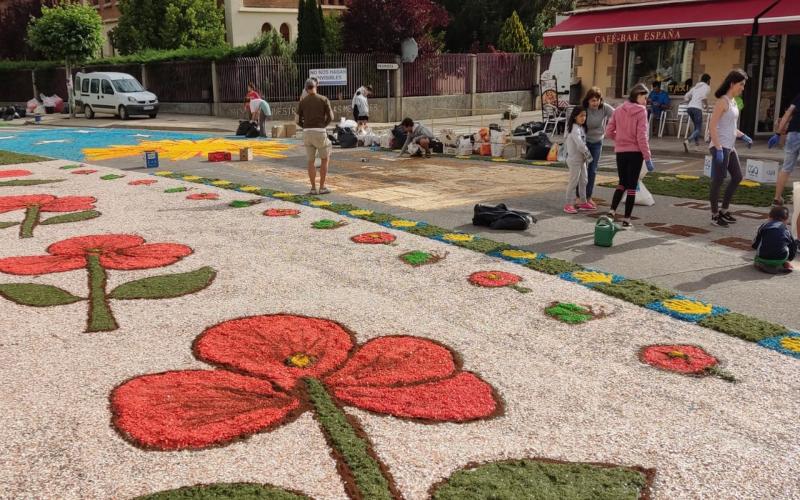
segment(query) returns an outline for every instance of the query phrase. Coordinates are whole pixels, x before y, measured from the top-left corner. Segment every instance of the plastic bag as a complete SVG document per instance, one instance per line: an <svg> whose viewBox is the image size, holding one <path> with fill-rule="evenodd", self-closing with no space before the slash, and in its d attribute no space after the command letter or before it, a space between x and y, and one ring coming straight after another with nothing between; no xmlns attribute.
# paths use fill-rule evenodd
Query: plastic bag
<svg viewBox="0 0 800 500"><path fill-rule="evenodd" d="M461 137L458 141L456 148L457 150L456 154L460 156L470 156L473 151L472 141L467 137Z"/></svg>
<svg viewBox="0 0 800 500"><path fill-rule="evenodd" d="M388 132L384 132L384 133L380 135L379 140L380 147L386 149L391 149L392 141L392 134Z"/></svg>
<svg viewBox="0 0 800 500"><path fill-rule="evenodd" d="M652 206L656 203L653 196L648 190L643 182L643 179L647 173L646 165L643 163L640 171L639 180L636 191L635 205L646 206ZM628 195L624 195L622 200L623 202Z"/></svg>
<svg viewBox="0 0 800 500"><path fill-rule="evenodd" d="M558 143L554 143L551 147L547 155L546 160L549 161L553 162L558 160L559 150L559 145Z"/></svg>
<svg viewBox="0 0 800 500"><path fill-rule="evenodd" d="M450 147L456 147L458 143L459 139L455 133L453 129L441 129L440 133L438 137L439 141L445 146Z"/></svg>
<svg viewBox="0 0 800 500"><path fill-rule="evenodd" d="M496 130L491 130L490 136L491 140L491 157L501 157L503 152L504 147L506 142L506 133Z"/></svg>
<svg viewBox="0 0 800 500"><path fill-rule="evenodd" d="M409 155L413 155L419 152L421 147L417 144L412 142L408 145L407 150L407 151Z"/></svg>
<svg viewBox="0 0 800 500"><path fill-rule="evenodd" d="M557 152L557 160L558 162L565 163L567 159L567 148L563 145L565 144L560 144L558 149Z"/></svg>
<svg viewBox="0 0 800 500"><path fill-rule="evenodd" d="M40 104L38 100L34 98L26 102L26 109L29 113L33 113L35 110Z"/></svg>

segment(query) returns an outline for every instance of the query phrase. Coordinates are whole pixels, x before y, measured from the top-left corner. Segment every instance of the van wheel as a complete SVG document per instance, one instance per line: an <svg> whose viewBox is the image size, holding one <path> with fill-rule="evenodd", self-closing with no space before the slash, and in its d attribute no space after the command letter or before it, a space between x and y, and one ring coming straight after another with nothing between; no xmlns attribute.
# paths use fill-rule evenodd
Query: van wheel
<svg viewBox="0 0 800 500"><path fill-rule="evenodd" d="M120 106L119 111L119 115L122 120L128 120L130 117L129 113L128 113L126 108L124 106Z"/></svg>
<svg viewBox="0 0 800 500"><path fill-rule="evenodd" d="M95 114L92 108L88 105L84 105L84 112L85 118L89 119L93 119L95 116Z"/></svg>

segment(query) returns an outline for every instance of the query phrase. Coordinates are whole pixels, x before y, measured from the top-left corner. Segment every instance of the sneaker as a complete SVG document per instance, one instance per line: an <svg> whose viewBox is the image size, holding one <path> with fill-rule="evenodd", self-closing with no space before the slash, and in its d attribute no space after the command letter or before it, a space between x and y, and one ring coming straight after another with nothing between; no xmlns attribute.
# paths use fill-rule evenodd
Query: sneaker
<svg viewBox="0 0 800 500"><path fill-rule="evenodd" d="M610 211L606 213L606 216L613 220L615 220L616 214L614 211Z"/></svg>
<svg viewBox="0 0 800 500"><path fill-rule="evenodd" d="M793 265L789 262L788 261L783 264L784 271L785 269L786 271L787 272L792 272L794 269Z"/></svg>
<svg viewBox="0 0 800 500"><path fill-rule="evenodd" d="M592 201L593 200L589 200L588 199L587 204L592 206L595 211L597 208L597 204Z"/></svg>
<svg viewBox="0 0 800 500"><path fill-rule="evenodd" d="M578 211L574 205L569 204L565 204L563 208L563 212L570 214L576 214L579 212Z"/></svg>
<svg viewBox="0 0 800 500"><path fill-rule="evenodd" d="M729 224L733 224L737 222L737 219L733 217L729 211L725 212L720 212L719 216L723 219Z"/></svg>
<svg viewBox="0 0 800 500"><path fill-rule="evenodd" d="M431 153L430 151L426 151L424 156L426 157L424 158L431 158Z"/></svg>
<svg viewBox="0 0 800 500"><path fill-rule="evenodd" d="M712 219L711 224L720 227L724 228L728 228L729 226L728 222L723 218L721 216L717 215L718 216L712 216Z"/></svg>
<svg viewBox="0 0 800 500"><path fill-rule="evenodd" d="M624 219L623 220L621 224L621 228L624 230L631 229L633 226L630 220Z"/></svg>
<svg viewBox="0 0 800 500"><path fill-rule="evenodd" d="M684 140L683 142L683 146L686 153L690 152L689 151L689 142L688 140Z"/></svg>
<svg viewBox="0 0 800 500"><path fill-rule="evenodd" d="M583 203L576 206L578 207L576 207L578 211L594 211L596 210L596 206L587 202L588 203Z"/></svg>

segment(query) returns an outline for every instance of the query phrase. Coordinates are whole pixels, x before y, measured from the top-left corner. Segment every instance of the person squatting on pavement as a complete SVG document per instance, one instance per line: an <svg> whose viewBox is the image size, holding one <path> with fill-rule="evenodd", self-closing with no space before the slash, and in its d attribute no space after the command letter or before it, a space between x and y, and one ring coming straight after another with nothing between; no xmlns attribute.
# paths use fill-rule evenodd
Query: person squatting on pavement
<svg viewBox="0 0 800 500"><path fill-rule="evenodd" d="M752 146L753 140L737 128L739 110L733 99L741 95L745 87L747 75L743 70L737 69L730 72L715 93L717 100L710 121L710 129L711 143L710 152L712 159L711 184L709 196L712 215L712 224L724 228L737 221L729 212L729 205L742 179L742 174L739 159L735 147L735 142L738 137L747 144L748 148ZM719 196L722 184L726 176L726 172L730 173L731 179L724 193L721 208L719 206Z"/></svg>
<svg viewBox="0 0 800 500"><path fill-rule="evenodd" d="M775 133L768 141L768 146L770 149L778 145L781 135L786 134L786 140L784 149L785 155L782 167L777 179L773 204L778 206L783 205L784 201L782 196L785 185L789 177L797 164L800 163L800 93L793 100L785 112L779 124ZM796 193L795 197L800 196Z"/></svg>
<svg viewBox="0 0 800 500"><path fill-rule="evenodd" d="M415 122L410 118L407 117L402 120L401 125L405 130L406 134L406 140L402 148L399 156L403 156L403 154L407 153L410 145L415 144L421 148L420 154L424 151L425 158L431 158L431 143L434 138L433 133L426 127L420 123Z"/></svg>
<svg viewBox="0 0 800 500"><path fill-rule="evenodd" d="M615 151L619 182L614 193L610 210L608 215L613 219L623 196L627 194L625 202L625 213L622 223L622 229L631 228L631 217L634 206L637 187L643 161L650 173L654 170L649 144L647 111L645 107L649 91L644 84L636 84L631 90L627 101L615 110L606 128L606 136L615 141Z"/></svg>
<svg viewBox="0 0 800 500"><path fill-rule="evenodd" d="M753 263L758 270L772 274L792 272L793 267L790 261L796 257L799 242L793 238L786 224L789 218L789 211L785 206L772 207L769 216L769 221L761 225L751 247L756 250L756 256Z"/></svg>
<svg viewBox="0 0 800 500"><path fill-rule="evenodd" d="M334 120L334 114L329 101L326 97L317 94L317 83L312 79L307 79L305 85L307 96L302 99L298 107L297 116L297 124L304 129L304 142L307 154L307 166L311 189L309 194L313 195L330 193L330 191L325 185L332 144L328 137L326 128ZM315 160L318 152L321 161L319 191L316 188L316 173Z"/></svg>

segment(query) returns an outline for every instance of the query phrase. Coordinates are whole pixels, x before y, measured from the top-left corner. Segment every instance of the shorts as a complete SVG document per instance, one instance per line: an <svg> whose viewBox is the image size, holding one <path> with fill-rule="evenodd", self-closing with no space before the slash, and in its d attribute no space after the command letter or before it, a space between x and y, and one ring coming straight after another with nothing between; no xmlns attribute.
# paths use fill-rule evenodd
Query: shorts
<svg viewBox="0 0 800 500"><path fill-rule="evenodd" d="M783 165L781 169L784 172L792 172L797 164L800 160L800 132L788 132L785 145L785 155Z"/></svg>
<svg viewBox="0 0 800 500"><path fill-rule="evenodd" d="M325 159L329 158L332 147L332 144L328 137L326 132L316 131L304 131L304 144L306 148L308 161L313 161L319 152L319 159Z"/></svg>

